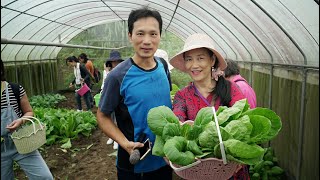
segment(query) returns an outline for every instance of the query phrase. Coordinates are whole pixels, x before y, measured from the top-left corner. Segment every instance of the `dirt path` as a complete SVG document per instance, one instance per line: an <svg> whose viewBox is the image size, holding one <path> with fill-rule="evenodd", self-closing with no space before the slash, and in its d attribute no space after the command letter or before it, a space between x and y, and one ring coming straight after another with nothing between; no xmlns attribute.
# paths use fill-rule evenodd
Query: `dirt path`
<svg viewBox="0 0 320 180"><path fill-rule="evenodd" d="M113 150L112 145L108 145L106 144L108 137L101 132L98 127L95 131L94 129L92 136L86 137L81 137L78 139L72 141L72 149L65 152L60 149L60 145L44 146L43 150L40 150L41 153L56 180L115 180L117 179L115 166L116 156L110 154L115 154L116 150ZM67 97L66 101L60 103L57 107L61 108L76 109L76 105L74 96L73 92L65 92L61 93L61 94ZM18 180L22 180L27 179L24 174L23 170L14 171ZM173 179L177 180L181 179L174 174ZM96 107L91 111L96 114Z"/></svg>

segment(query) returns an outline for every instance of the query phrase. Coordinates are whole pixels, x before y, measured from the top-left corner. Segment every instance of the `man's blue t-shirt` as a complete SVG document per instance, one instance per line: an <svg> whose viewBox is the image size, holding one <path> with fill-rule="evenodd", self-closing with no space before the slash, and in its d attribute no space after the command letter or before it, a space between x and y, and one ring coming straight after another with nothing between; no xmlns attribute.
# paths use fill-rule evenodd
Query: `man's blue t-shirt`
<svg viewBox="0 0 320 180"><path fill-rule="evenodd" d="M145 70L136 65L131 58L116 66L108 75L105 81L105 85L102 91L101 99L99 105L100 110L105 114L109 115L114 111L115 113L118 127L129 141L138 141L139 136L141 133L145 133L147 138L149 138L153 145L155 141L155 136L151 131L147 123L147 115L150 109L155 107L164 105L172 109L172 106L170 96L170 86L168 78L170 75L166 73L163 65L157 57L155 61L157 64L154 69ZM166 165L166 164L162 157L154 156L150 153L144 160L140 161L135 165L130 164L129 159L129 154L119 146L117 160L117 167L121 169L137 173L154 171Z"/></svg>

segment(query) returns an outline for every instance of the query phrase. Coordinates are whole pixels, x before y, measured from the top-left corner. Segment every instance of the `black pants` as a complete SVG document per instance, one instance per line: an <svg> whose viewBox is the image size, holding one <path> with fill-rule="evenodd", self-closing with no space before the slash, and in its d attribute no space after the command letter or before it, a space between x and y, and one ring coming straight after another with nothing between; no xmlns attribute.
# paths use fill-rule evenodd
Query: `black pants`
<svg viewBox="0 0 320 180"><path fill-rule="evenodd" d="M119 169L120 168L117 168L117 172L118 180L172 180L172 170L170 166L167 165L157 170L151 172L141 173L135 173Z"/></svg>

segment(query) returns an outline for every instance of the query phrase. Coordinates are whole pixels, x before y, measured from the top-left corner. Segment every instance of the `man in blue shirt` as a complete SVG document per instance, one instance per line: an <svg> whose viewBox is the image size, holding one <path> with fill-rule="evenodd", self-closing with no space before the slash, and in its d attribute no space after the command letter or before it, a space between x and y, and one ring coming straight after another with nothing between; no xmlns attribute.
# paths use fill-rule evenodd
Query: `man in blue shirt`
<svg viewBox="0 0 320 180"><path fill-rule="evenodd" d="M150 10L146 8L134 10L130 13L128 20L128 33L129 39L133 46L135 53L132 57L124 61L111 71L107 77L102 93L97 114L97 119L100 129L109 137L115 140L120 145L118 150L117 161L117 172L119 180L163 179L172 180L172 169L166 163L162 157L155 156L150 153L143 159L134 165L130 163L129 158L133 151L137 148L143 147L143 144L139 141L142 134L146 135L143 141L149 138L153 145L155 140L155 136L147 125L147 114L151 108L164 105L172 109L170 97L170 91L171 85L168 79L170 75L165 68L166 64L153 56L159 46L162 29L162 19L159 12ZM114 110L117 122L117 126L114 125L110 115Z"/></svg>

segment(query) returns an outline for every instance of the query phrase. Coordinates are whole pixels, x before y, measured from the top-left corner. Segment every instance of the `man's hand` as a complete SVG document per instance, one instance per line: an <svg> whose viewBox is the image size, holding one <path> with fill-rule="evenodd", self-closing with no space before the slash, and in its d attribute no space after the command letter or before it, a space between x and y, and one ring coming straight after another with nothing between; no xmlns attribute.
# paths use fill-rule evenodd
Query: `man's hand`
<svg viewBox="0 0 320 180"><path fill-rule="evenodd" d="M126 143L124 149L130 154L128 155L132 154L132 152L136 149L144 146L144 144L139 142L135 142L129 141L130 142Z"/></svg>

